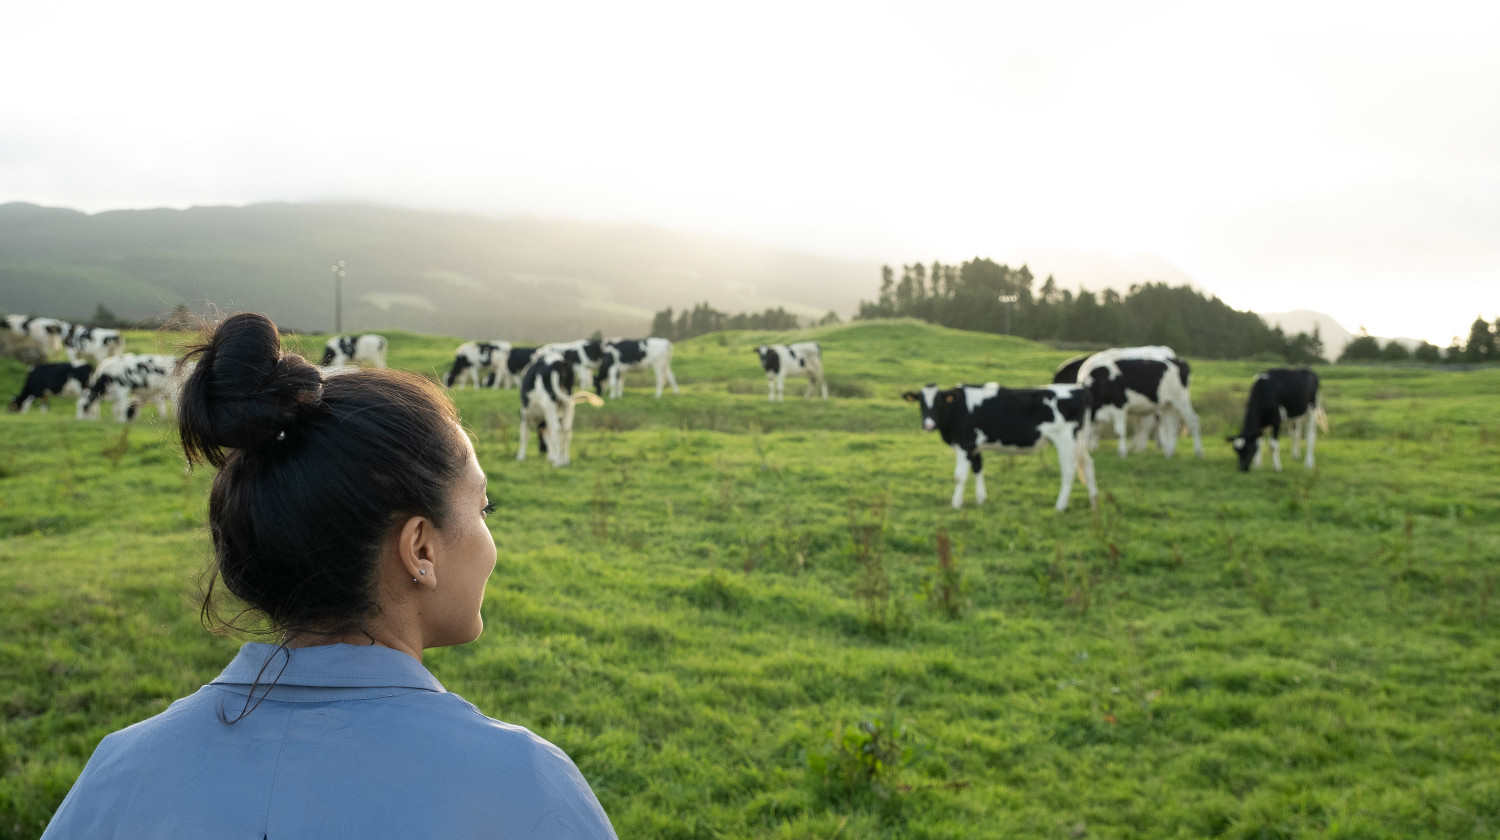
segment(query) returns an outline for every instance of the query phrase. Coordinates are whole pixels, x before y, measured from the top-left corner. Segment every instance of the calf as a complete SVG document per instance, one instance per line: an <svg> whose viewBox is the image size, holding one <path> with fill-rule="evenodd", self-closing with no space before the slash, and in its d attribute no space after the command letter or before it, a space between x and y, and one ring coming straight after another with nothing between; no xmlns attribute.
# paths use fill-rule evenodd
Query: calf
<svg viewBox="0 0 1500 840"><path fill-rule="evenodd" d="M987 500L981 451L995 451L1014 454L1035 452L1050 441L1059 453L1061 488L1055 507L1060 512L1066 509L1075 477L1081 470L1085 478L1091 505L1097 507L1097 490L1093 462L1088 450L1091 408L1089 391L1079 385L1055 384L1039 389L1004 389L992 382L982 386L964 385L944 390L930 383L919 392L905 392L904 399L920 404L924 431L937 431L956 454L954 508L962 507L964 489L971 466L976 479L976 503L981 505Z"/></svg>
<svg viewBox="0 0 1500 840"><path fill-rule="evenodd" d="M325 346L325 353L319 365L340 368L355 361L367 361L377 368L382 369L386 367L385 355L387 347L386 339L378 334L336 336L329 339Z"/></svg>
<svg viewBox="0 0 1500 840"><path fill-rule="evenodd" d="M674 393L681 393L670 366L673 349L672 341L662 338L652 337L643 339L618 339L606 341L603 348L604 352L600 370L600 394L607 383L610 398L620 398L623 394L623 374L627 371L650 367L655 375L657 399L661 397L665 383L670 383Z"/></svg>
<svg viewBox="0 0 1500 840"><path fill-rule="evenodd" d="M503 366L511 351L511 343L502 341L466 342L457 349L452 367L444 379L445 386L451 389L462 375L467 374L466 378L472 380L475 390L481 386L481 378L487 386L494 381L498 372Z"/></svg>
<svg viewBox="0 0 1500 840"><path fill-rule="evenodd" d="M541 350L522 373L520 386L521 398L521 414L520 443L516 460L525 460L527 444L531 429L536 428L542 453L547 456L555 468L570 464L569 454L575 405L582 400L601 407L603 400L587 391L573 393L576 382L576 363L558 352Z"/></svg>
<svg viewBox="0 0 1500 840"><path fill-rule="evenodd" d="M98 419L98 403L105 398L113 401L115 419L120 422L134 419L141 404L147 400L154 401L160 414L165 416L167 412L166 403L168 399L175 401L182 382L188 371L178 371L179 360L174 356L127 354L106 359L100 363L88 391L77 401L77 419Z"/></svg>
<svg viewBox="0 0 1500 840"><path fill-rule="evenodd" d="M1322 404L1317 374L1305 368L1292 369L1278 368L1257 375L1252 383L1241 431L1238 435L1227 438L1237 452L1240 471L1245 472L1253 466L1259 467L1261 459L1259 440L1264 430L1269 428L1273 466L1276 471L1281 471L1278 439L1282 422L1287 420L1293 445L1293 458L1297 457L1301 434L1305 434L1307 451L1303 466L1309 469L1314 468L1314 448L1318 426L1327 432L1327 420Z"/></svg>
<svg viewBox="0 0 1500 840"><path fill-rule="evenodd" d="M1097 431L1109 421L1118 439L1118 452L1121 458L1127 454L1126 423L1128 415L1147 415L1162 414L1162 430L1158 438L1164 454L1169 458L1174 454L1180 421L1186 423L1192 435L1196 456L1203 456L1200 422L1192 407L1190 393L1191 367L1164 347L1145 347L1106 350L1089 357L1080 367L1078 383L1089 389L1093 407L1093 421ZM1145 417L1137 433L1137 448L1144 449L1146 437L1155 425L1149 417Z"/></svg>
<svg viewBox="0 0 1500 840"><path fill-rule="evenodd" d="M31 338L41 345L44 350L49 356L63 350L64 340L71 327L68 323L57 319L40 317L30 317L23 315L8 315L4 320L14 333Z"/></svg>
<svg viewBox="0 0 1500 840"><path fill-rule="evenodd" d="M40 399L43 411L47 409L49 398L53 396L81 396L88 385L93 369L91 365L75 365L67 363L39 364L28 371L21 393L10 401L10 411L26 413L33 401Z"/></svg>
<svg viewBox="0 0 1500 840"><path fill-rule="evenodd" d="M761 345L756 350L768 380L768 401L784 401L785 378L790 373L805 372L809 379L809 385L804 398L810 399L816 387L821 387L822 399L828 399L828 392L821 359L821 349L817 342L809 341L787 345L783 344Z"/></svg>
<svg viewBox="0 0 1500 840"><path fill-rule="evenodd" d="M574 367L575 381L580 389L587 389L595 387L595 380L604 357L603 342L587 338L568 342L559 342L543 345L537 352L549 351L561 354L567 362Z"/></svg>
<svg viewBox="0 0 1500 840"><path fill-rule="evenodd" d="M72 327L65 338L64 347L71 363L78 365L81 359L90 358L96 361L101 361L106 358L122 355L124 351L124 339L118 330L94 327L78 324Z"/></svg>

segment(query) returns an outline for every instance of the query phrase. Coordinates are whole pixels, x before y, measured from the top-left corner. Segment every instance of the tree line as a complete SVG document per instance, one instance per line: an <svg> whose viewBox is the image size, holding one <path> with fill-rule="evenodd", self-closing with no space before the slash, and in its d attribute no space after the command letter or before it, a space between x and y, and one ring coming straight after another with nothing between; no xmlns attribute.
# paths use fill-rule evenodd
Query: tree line
<svg viewBox="0 0 1500 840"><path fill-rule="evenodd" d="M1500 361L1500 316L1492 323L1477 316L1471 327L1466 341L1456 336L1445 350L1424 340L1413 349L1393 339L1382 346L1379 341L1364 331L1346 345L1339 357L1338 362L1399 362L1412 361L1431 364L1474 364Z"/></svg>
<svg viewBox="0 0 1500 840"><path fill-rule="evenodd" d="M1050 274L1038 287L1028 265L1013 268L986 258L976 258L955 266L940 263L903 265L899 280L890 266L884 266L877 300L861 301L855 319L910 317L961 329L1011 334L1038 341L1087 347L1166 345L1183 354L1205 358L1238 358L1268 354L1298 365L1323 361L1323 345L1318 332L1288 335L1251 312L1235 310L1215 296L1207 296L1189 287L1150 281L1134 285L1123 295L1113 289L1074 292L1060 287Z"/></svg>
<svg viewBox="0 0 1500 840"><path fill-rule="evenodd" d="M731 314L717 310L705 301L685 309L675 315L672 307L668 307L654 314L650 335L678 341L713 332L728 330L756 330L783 331L799 329L805 325L802 320L782 307L768 308L759 313L743 313ZM812 327L841 322L839 316L830 310L822 318L811 322Z"/></svg>

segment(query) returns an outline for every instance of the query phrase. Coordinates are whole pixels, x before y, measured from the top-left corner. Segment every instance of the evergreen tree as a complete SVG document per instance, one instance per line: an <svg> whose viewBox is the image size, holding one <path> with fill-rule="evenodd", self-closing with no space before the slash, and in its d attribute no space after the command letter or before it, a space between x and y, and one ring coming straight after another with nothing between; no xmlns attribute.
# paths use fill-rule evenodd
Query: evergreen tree
<svg viewBox="0 0 1500 840"><path fill-rule="evenodd" d="M1497 347L1496 334L1492 329L1490 323L1481 318L1476 318L1471 327L1469 337L1464 347L1463 360L1470 363L1494 361L1500 358L1500 347Z"/></svg>

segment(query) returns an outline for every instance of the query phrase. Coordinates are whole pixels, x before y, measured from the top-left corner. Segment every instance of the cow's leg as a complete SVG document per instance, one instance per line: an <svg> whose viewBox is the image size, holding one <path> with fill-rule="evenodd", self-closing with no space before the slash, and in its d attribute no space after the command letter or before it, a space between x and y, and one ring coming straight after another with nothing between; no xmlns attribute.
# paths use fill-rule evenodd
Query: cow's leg
<svg viewBox="0 0 1500 840"><path fill-rule="evenodd" d="M1157 413L1151 413L1140 416L1136 431L1130 446L1131 451L1138 452L1145 452L1148 442L1159 426Z"/></svg>
<svg viewBox="0 0 1500 840"><path fill-rule="evenodd" d="M1087 446L1079 445L1075 442L1075 447L1078 466L1084 475L1091 508L1098 509L1098 497L1094 463Z"/></svg>
<svg viewBox="0 0 1500 840"><path fill-rule="evenodd" d="M1056 436L1052 441L1058 453L1061 478L1061 488L1055 507L1058 512L1066 511L1068 505L1071 491L1079 465L1075 450L1080 447L1073 435L1066 431L1061 435Z"/></svg>
<svg viewBox="0 0 1500 840"><path fill-rule="evenodd" d="M528 440L531 431L531 427L527 420L524 409L523 409L520 416L520 421L518 429L520 441L516 459L519 461L524 461L526 457L526 452Z"/></svg>
<svg viewBox="0 0 1500 840"><path fill-rule="evenodd" d="M969 458L976 483L976 505L983 505L987 499L987 495L983 471L983 459L981 454L976 451Z"/></svg>
<svg viewBox="0 0 1500 840"><path fill-rule="evenodd" d="M955 488L951 503L955 509L961 508L963 501L963 493L970 467L969 457L961 447L955 446L956 460L954 475L955 481Z"/></svg>
<svg viewBox="0 0 1500 840"><path fill-rule="evenodd" d="M817 377L821 390L821 399L828 400L828 390L825 376L820 366L817 372Z"/></svg>
<svg viewBox="0 0 1500 840"><path fill-rule="evenodd" d="M1269 443L1271 451L1273 467L1279 473L1282 469L1282 465L1279 456L1279 429L1273 427Z"/></svg>
<svg viewBox="0 0 1500 840"><path fill-rule="evenodd" d="M1125 458L1127 454L1126 422L1128 415L1124 409L1118 409L1113 412L1113 428L1117 438L1118 444L1117 449L1119 458Z"/></svg>
<svg viewBox="0 0 1500 840"><path fill-rule="evenodd" d="M680 389L668 362L663 365L665 376L672 389L675 394L680 394ZM658 389L658 396L660 396L660 386Z"/></svg>
<svg viewBox="0 0 1500 840"><path fill-rule="evenodd" d="M1306 427L1306 455L1304 461L1304 468L1311 469L1315 467L1314 453L1314 449L1317 433L1317 426L1311 408L1305 417L1303 422Z"/></svg>
<svg viewBox="0 0 1500 840"><path fill-rule="evenodd" d="M1198 416L1188 400L1185 398L1179 402L1175 403L1173 407L1188 426L1193 440L1195 456L1199 458L1205 457L1201 437L1201 424Z"/></svg>
<svg viewBox="0 0 1500 840"><path fill-rule="evenodd" d="M768 391L768 401L775 402L775 375L767 373Z"/></svg>
<svg viewBox="0 0 1500 840"><path fill-rule="evenodd" d="M1172 406L1164 406L1161 412L1157 443L1166 458L1174 455L1180 433L1182 419L1180 414Z"/></svg>
<svg viewBox="0 0 1500 840"><path fill-rule="evenodd" d="M570 465L570 447L575 404L570 399L556 409L557 421L554 426L554 466L559 467Z"/></svg>
<svg viewBox="0 0 1500 840"><path fill-rule="evenodd" d="M1261 466L1263 453L1266 447L1261 444L1261 437L1259 432L1254 439L1247 439L1247 445L1252 442L1256 443L1256 449L1251 462L1251 467L1258 470Z"/></svg>

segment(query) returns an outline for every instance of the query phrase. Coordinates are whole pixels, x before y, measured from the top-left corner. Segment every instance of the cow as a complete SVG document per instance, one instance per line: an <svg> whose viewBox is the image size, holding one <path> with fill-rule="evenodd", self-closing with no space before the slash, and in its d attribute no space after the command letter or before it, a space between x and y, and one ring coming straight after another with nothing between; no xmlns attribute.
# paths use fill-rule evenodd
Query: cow
<svg viewBox="0 0 1500 840"><path fill-rule="evenodd" d="M326 342L324 355L319 365L331 367L341 367L356 361L367 361L377 368L382 369L386 367L385 357L387 346L385 338L377 334L334 336Z"/></svg>
<svg viewBox="0 0 1500 840"><path fill-rule="evenodd" d="M1315 467L1314 450L1318 427L1326 432L1328 428L1316 374L1305 368L1277 368L1258 374L1252 382L1241 431L1227 439L1237 452L1240 472L1248 472L1252 466L1259 467L1261 459L1259 440L1266 429L1270 429L1270 445L1274 470L1281 471L1278 439L1282 421L1288 422L1294 458L1298 456L1300 437L1305 434L1307 451L1303 466L1308 469Z"/></svg>
<svg viewBox="0 0 1500 840"><path fill-rule="evenodd" d="M540 350L522 372L520 387L521 403L518 461L525 461L528 438L532 429L537 431L540 448L556 468L568 465L575 406L577 402L586 401L595 406L602 406L604 401L594 394L586 391L575 392L577 364L561 352Z"/></svg>
<svg viewBox="0 0 1500 840"><path fill-rule="evenodd" d="M481 388L481 380L488 386L495 378L507 359L512 348L510 342L496 341L486 342L466 342L458 347L450 370L444 378L444 385L451 389L459 379L467 374L466 378L472 381L475 389Z"/></svg>
<svg viewBox="0 0 1500 840"><path fill-rule="evenodd" d="M75 323L64 340L64 347L71 363L77 366L84 358L92 359L97 362L109 357L122 355L124 351L124 339L118 330L94 327Z"/></svg>
<svg viewBox="0 0 1500 840"><path fill-rule="evenodd" d="M1079 369L1091 353L1072 357L1057 368L1051 383L1058 384L1076 384Z"/></svg>
<svg viewBox="0 0 1500 840"><path fill-rule="evenodd" d="M671 340L655 337L641 339L615 339L604 342L604 353L599 376L599 392L601 396L607 384L610 398L620 398L623 394L623 374L627 371L651 367L655 376L657 399L661 397L664 384L669 383L675 395L681 393L670 367L673 348Z"/></svg>
<svg viewBox="0 0 1500 840"><path fill-rule="evenodd" d="M822 399L828 399L828 392L821 359L821 348L816 341L787 344L760 345L756 350L768 380L768 401L784 401L785 378L789 373L804 372L810 380L804 399L810 399L816 387L821 387Z"/></svg>
<svg viewBox="0 0 1500 840"><path fill-rule="evenodd" d="M93 372L92 365L75 365L68 363L53 363L34 366L28 372L20 394L10 400L10 411L26 413L33 401L40 399L42 410L47 410L50 396L81 396L88 385Z"/></svg>
<svg viewBox="0 0 1500 840"><path fill-rule="evenodd" d="M179 358L170 355L125 354L100 361L88 390L77 402L77 419L98 419L98 405L101 400L108 399L114 402L115 421L123 422L134 419L141 404L149 400L155 402L159 413L164 416L167 412L166 404L169 399L175 402L182 383L188 373L187 369L179 370Z"/></svg>
<svg viewBox="0 0 1500 840"><path fill-rule="evenodd" d="M984 385L961 385L947 390L930 383L919 391L903 393L904 400L920 404L923 430L939 432L944 442L952 447L957 457L954 474L956 484L951 502L955 510L962 507L965 484L971 467L976 479L975 503L981 505L987 500L981 451L994 451L1012 454L1033 453L1050 441L1058 451L1062 485L1055 507L1058 512L1066 511L1076 474L1083 472L1092 508L1098 506L1094 466L1088 447L1091 418L1089 391L1080 385L1054 384L1038 389L1005 389L992 382Z"/></svg>
<svg viewBox="0 0 1500 840"><path fill-rule="evenodd" d="M604 358L603 341L592 339L582 339L566 342L557 342L544 345L537 350L539 355L543 350L559 353L574 367L575 381L580 389L594 388L598 372Z"/></svg>
<svg viewBox="0 0 1500 840"><path fill-rule="evenodd" d="M1158 346L1111 349L1092 355L1080 366L1078 383L1089 389L1093 407L1093 420L1096 436L1105 423L1110 423L1118 439L1118 455L1123 458L1127 455L1126 420L1129 415L1146 415L1137 433L1136 448L1144 449L1147 436L1155 426L1148 416L1162 413L1162 427L1158 440L1165 456L1170 457L1175 453L1179 422L1186 422L1193 438L1195 455L1203 457L1200 422L1192 407L1190 393L1191 370L1187 362L1176 357L1169 348Z"/></svg>
<svg viewBox="0 0 1500 840"><path fill-rule="evenodd" d="M64 340L71 327L68 323L57 319L41 317L30 317L23 315L7 315L4 320L13 332L34 339L49 356L60 352L63 348Z"/></svg>
<svg viewBox="0 0 1500 840"><path fill-rule="evenodd" d="M519 385L521 374L534 356L539 348L535 347L512 347L503 362L498 364L485 383L487 387L508 389L514 385Z"/></svg>

